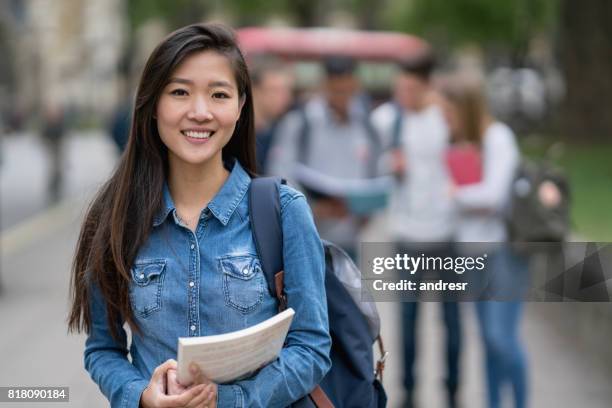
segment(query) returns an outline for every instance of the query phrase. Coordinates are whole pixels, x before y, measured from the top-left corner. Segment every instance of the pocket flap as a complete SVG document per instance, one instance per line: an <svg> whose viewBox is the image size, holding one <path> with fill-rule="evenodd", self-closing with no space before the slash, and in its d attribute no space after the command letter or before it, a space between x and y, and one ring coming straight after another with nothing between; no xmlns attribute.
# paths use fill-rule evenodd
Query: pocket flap
<svg viewBox="0 0 612 408"><path fill-rule="evenodd" d="M158 276L162 274L166 264L166 260L149 260L145 261L142 261L135 263L131 270L132 275L134 282L140 286L145 286L149 284L151 280Z"/></svg>
<svg viewBox="0 0 612 408"><path fill-rule="evenodd" d="M220 259L221 266L224 273L233 277L244 280L249 280L261 269L258 259L252 256L231 256L229 257L225 257Z"/></svg>

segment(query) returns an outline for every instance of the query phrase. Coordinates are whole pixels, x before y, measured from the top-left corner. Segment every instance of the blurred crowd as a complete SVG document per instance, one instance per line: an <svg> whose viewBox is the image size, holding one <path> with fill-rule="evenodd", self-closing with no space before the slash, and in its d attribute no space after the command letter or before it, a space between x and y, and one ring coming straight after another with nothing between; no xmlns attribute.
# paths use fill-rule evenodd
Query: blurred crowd
<svg viewBox="0 0 612 408"><path fill-rule="evenodd" d="M399 253L420 253L423 242L428 244L428 253L452 254L456 242L507 242L512 238L508 220L508 209L513 200L513 188L522 158L512 129L491 114L484 86L478 77L458 72L437 73L435 56L430 49L397 62L386 100L376 100L368 95L357 74L358 61L348 56L327 56L320 61L323 75L316 89L297 89L295 74L290 65L270 58L252 62L259 170L261 174L281 176L301 188L309 200L321 237L339 245L354 259L358 258L362 233L374 215L383 212L386 216L388 237ZM527 407L527 360L518 330L523 308L520 299L508 302L477 302L474 308L479 322L485 358L486 387L489 407L499 407L503 392L510 392L516 407ZM459 406L457 395L461 385L460 358L462 347L462 321L460 307L472 308L455 302L442 302L441 307L446 336L446 398L449 407ZM405 407L416 407L414 395L419 373L415 372L418 302L404 302L402 306L402 335L404 371ZM370 211L353 211L343 187L359 180L373 180L389 176L393 181L389 199L385 204ZM523 257L503 247L489 258L498 272L500 288L514 277L526 276L527 264ZM551 183L548 191L541 193L551 209L560 206L565 196L561 185ZM302 179L304 166L320 176L320 181L334 179L339 187L337 193L326 188L317 189L317 179Z"/></svg>

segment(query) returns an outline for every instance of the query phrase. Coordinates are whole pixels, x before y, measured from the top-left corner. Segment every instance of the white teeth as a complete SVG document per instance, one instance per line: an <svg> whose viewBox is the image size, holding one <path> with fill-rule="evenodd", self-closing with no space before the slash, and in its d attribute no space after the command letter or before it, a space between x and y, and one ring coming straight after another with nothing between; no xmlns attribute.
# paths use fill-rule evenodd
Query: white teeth
<svg viewBox="0 0 612 408"><path fill-rule="evenodd" d="M182 133L187 136L189 137L201 139L206 139L210 137L212 132L187 131L183 131Z"/></svg>

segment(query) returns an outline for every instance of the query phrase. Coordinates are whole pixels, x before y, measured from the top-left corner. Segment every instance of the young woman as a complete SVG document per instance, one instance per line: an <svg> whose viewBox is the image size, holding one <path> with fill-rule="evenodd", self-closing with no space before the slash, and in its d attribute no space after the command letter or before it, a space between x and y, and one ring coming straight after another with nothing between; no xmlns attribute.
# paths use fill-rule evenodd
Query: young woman
<svg viewBox="0 0 612 408"><path fill-rule="evenodd" d="M522 310L520 291L525 282L527 270L526 263L503 244L508 238L503 213L508 201L511 186L520 158L514 135L510 128L496 120L488 113L479 84L468 79L452 78L440 85L446 119L455 142L473 144L480 152L482 163L482 177L480 182L453 187L453 196L459 211L457 222L456 241L461 242L480 242L495 243L495 251L488 254L487 265L490 269L489 294L492 299L504 299L504 301L486 301L475 303L485 349L488 401L489 408L500 407L500 391L504 385L512 385L515 406L521 408L526 406L527 397L526 362L522 344L519 337L519 327Z"/></svg>
<svg viewBox="0 0 612 408"><path fill-rule="evenodd" d="M285 185L280 190L286 293L289 305L296 313L280 357L248 379L229 384L212 384L196 374L204 383L183 387L175 381L178 337L213 335L246 328L277 314L277 302L267 289L251 233L248 206L248 191L255 169L253 111L250 81L245 62L230 30L222 26L204 24L184 27L167 36L153 51L143 71L136 98L130 137L125 151L114 174L98 194L87 213L78 242L72 273L72 308L68 327L88 332L85 350L85 367L114 407L284 407L310 392L328 371L330 343L324 287L324 254L304 196ZM132 334L128 360L128 345L124 323L128 324Z"/></svg>

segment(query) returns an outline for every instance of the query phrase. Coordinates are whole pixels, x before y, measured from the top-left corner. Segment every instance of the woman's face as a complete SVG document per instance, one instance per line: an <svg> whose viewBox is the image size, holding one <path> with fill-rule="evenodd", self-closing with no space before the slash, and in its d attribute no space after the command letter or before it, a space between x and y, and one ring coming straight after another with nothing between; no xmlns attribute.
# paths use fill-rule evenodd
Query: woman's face
<svg viewBox="0 0 612 408"><path fill-rule="evenodd" d="M156 110L158 130L162 141L168 149L170 164L178 162L195 165L217 160L221 165L221 151L231 138L240 114L243 103L239 96L237 84L230 63L226 57L214 51L205 51L188 56L171 75L169 82L162 91Z"/></svg>

